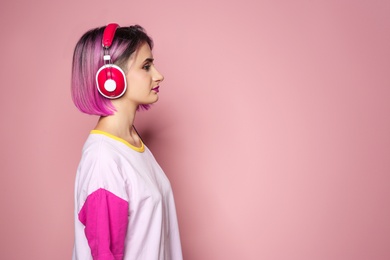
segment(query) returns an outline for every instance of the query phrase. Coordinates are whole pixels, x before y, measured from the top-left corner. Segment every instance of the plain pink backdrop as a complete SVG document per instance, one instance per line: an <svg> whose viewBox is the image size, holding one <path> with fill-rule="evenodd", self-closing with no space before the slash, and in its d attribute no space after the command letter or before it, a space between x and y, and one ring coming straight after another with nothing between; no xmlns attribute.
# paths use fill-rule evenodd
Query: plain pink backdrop
<svg viewBox="0 0 390 260"><path fill-rule="evenodd" d="M139 130L170 179L175 193L185 260L286 260L373 260L390 260L390 1L383 0L290 1L286 0L230 1L215 0L205 1L108 1L98 0L38 1L14 0L0 3L1 39L1 122L0 238L0 259L70 260L73 243L73 182L83 143L98 118L80 114L70 100L70 74L72 54L75 43L86 30L114 21L122 25L141 24L154 39L156 64L165 77L160 94L160 100L151 111L139 114L136 121Z"/></svg>

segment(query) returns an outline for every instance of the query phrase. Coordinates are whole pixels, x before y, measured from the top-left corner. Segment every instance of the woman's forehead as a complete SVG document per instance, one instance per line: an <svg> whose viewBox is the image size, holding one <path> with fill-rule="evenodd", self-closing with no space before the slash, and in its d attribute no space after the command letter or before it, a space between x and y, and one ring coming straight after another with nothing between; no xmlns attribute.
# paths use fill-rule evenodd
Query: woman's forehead
<svg viewBox="0 0 390 260"><path fill-rule="evenodd" d="M149 45L146 43L142 44L129 58L128 65L127 63L128 68L135 64L141 64L148 60L152 59L153 61L153 56Z"/></svg>
<svg viewBox="0 0 390 260"><path fill-rule="evenodd" d="M134 54L134 61L137 63L141 63L148 59L153 59L153 56L150 47L147 43L144 43L138 48Z"/></svg>

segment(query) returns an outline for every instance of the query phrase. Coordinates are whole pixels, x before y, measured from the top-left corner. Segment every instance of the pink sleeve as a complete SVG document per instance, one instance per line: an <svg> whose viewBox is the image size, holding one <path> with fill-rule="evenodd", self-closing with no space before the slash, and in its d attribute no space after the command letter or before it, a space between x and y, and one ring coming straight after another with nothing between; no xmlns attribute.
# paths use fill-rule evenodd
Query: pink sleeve
<svg viewBox="0 0 390 260"><path fill-rule="evenodd" d="M129 205L127 201L104 189L99 189L89 195L78 215L79 219L85 226L85 233L94 260L114 260L123 259L124 253L124 244L128 223L128 211Z"/></svg>

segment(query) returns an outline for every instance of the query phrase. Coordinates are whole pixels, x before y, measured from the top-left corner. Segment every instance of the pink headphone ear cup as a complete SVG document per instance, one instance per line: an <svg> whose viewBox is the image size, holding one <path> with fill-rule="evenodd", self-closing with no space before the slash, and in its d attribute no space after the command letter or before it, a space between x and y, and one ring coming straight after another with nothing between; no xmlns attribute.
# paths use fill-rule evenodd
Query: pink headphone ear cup
<svg viewBox="0 0 390 260"><path fill-rule="evenodd" d="M125 75L122 69L114 64L108 64L101 67L98 71L96 75L96 80L97 88L100 94L107 98L112 99L118 98L122 96L125 92L127 87Z"/></svg>

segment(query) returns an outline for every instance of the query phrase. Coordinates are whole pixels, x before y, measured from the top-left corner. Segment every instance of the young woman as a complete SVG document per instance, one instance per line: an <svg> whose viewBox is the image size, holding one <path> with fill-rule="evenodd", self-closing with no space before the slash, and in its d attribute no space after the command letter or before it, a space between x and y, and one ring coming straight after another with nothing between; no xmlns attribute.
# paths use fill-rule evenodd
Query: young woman
<svg viewBox="0 0 390 260"><path fill-rule="evenodd" d="M93 29L85 33L78 42L74 50L72 74L72 97L75 105L81 112L100 116L96 126L90 133L83 148L81 160L77 172L75 184L75 240L73 259L82 260L97 259L101 260L116 259L173 260L182 259L182 255L175 206L171 187L169 181L148 148L144 144L133 125L136 113L139 109L145 109L158 100L159 87L164 78L154 65L152 51L153 43L151 39L140 26L120 27L116 24L110 24L105 27Z"/></svg>

